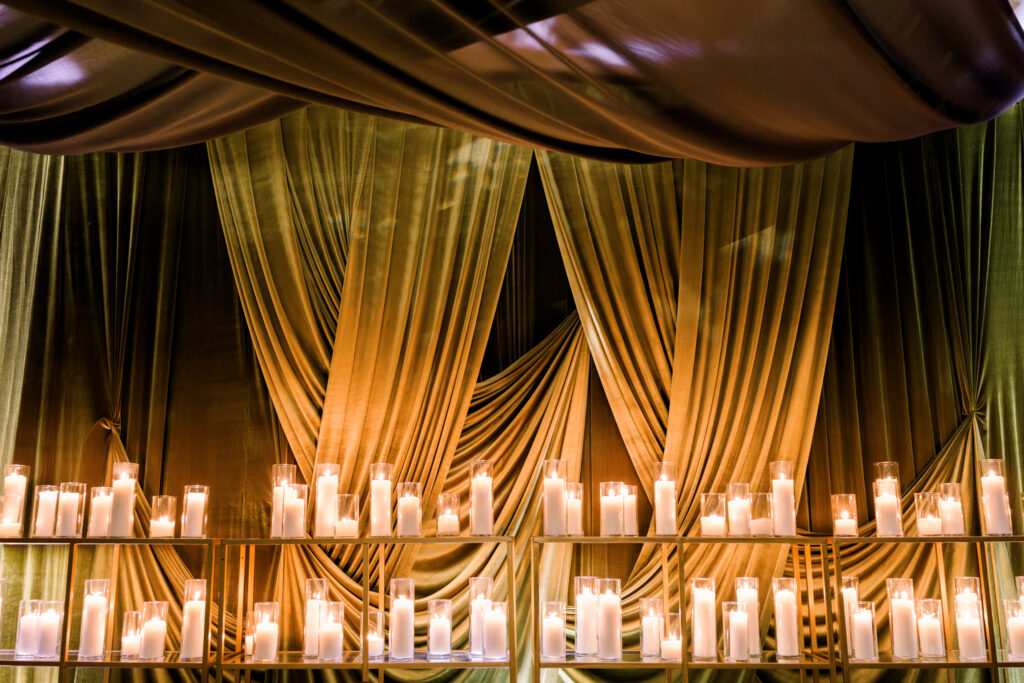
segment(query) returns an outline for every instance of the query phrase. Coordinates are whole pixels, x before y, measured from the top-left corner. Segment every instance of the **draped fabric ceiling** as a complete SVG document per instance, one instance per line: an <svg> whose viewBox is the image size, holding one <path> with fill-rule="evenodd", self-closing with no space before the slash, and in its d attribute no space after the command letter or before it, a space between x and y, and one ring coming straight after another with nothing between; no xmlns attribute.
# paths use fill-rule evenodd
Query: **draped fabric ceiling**
<svg viewBox="0 0 1024 683"><path fill-rule="evenodd" d="M0 142L22 149L56 153L152 149L184 145L246 128L309 103L441 125L505 141L614 160L687 157L734 165L778 164L814 158L855 141L889 141L991 118L1024 95L1024 33L1007 0L912 0L896 3L873 0L784 0L768 3L661 0L565 0L386 2L292 0L286 3L224 3L162 0L122 3L105 0L8 0L0 9Z"/></svg>

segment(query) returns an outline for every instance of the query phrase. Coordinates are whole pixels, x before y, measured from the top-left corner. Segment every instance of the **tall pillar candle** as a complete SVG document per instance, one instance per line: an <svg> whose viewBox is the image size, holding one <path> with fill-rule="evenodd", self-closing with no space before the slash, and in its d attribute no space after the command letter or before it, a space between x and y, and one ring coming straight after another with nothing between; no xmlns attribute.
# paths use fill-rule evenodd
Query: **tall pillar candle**
<svg viewBox="0 0 1024 683"><path fill-rule="evenodd" d="M1004 612L1006 616L1007 649L1010 658L1014 660L1024 659L1024 601L1017 599L1005 599L1004 604Z"/></svg>
<svg viewBox="0 0 1024 683"><path fill-rule="evenodd" d="M566 533L569 535L583 535L583 484L576 482L566 483Z"/></svg>
<svg viewBox="0 0 1024 683"><path fill-rule="evenodd" d="M556 536L565 535L566 515L565 489L566 479L566 463L562 460L545 460L542 464L542 471L543 491L542 495L543 513L543 534L549 536Z"/></svg>
<svg viewBox="0 0 1024 683"><path fill-rule="evenodd" d="M10 464L5 466L4 474L3 501L2 509L0 509L0 523L8 524L16 521L20 521L23 515L24 503L26 499L27 483L30 470L30 466L17 464Z"/></svg>
<svg viewBox="0 0 1024 683"><path fill-rule="evenodd" d="M638 513L637 509L638 487L634 485L623 485L621 488L622 504L622 533L626 536L638 536Z"/></svg>
<svg viewBox="0 0 1024 683"><path fill-rule="evenodd" d="M470 534L488 536L493 534L493 482L490 462L485 460L479 460L471 462L471 483Z"/></svg>
<svg viewBox="0 0 1024 683"><path fill-rule="evenodd" d="M859 581L857 577L843 577L841 591L845 616L845 629L848 654L852 656L853 652L853 615L858 610L859 596Z"/></svg>
<svg viewBox="0 0 1024 683"><path fill-rule="evenodd" d="M297 483L297 467L292 464L273 464L272 469L272 499L271 522L271 538L281 538L284 530L284 504L286 496L292 484Z"/></svg>
<svg viewBox="0 0 1024 683"><path fill-rule="evenodd" d="M274 602L264 602L254 604L255 625L254 632L253 659L261 661L275 661L278 655L280 607L280 603Z"/></svg>
<svg viewBox="0 0 1024 683"><path fill-rule="evenodd" d="M180 657L184 660L194 660L201 659L206 649L206 579L190 579L185 582Z"/></svg>
<svg viewBox="0 0 1024 683"><path fill-rule="evenodd" d="M965 523L961 495L961 484L954 482L947 482L940 485L940 496L939 509L943 535L965 535Z"/></svg>
<svg viewBox="0 0 1024 683"><path fill-rule="evenodd" d="M35 486L35 503L31 535L35 537L54 537L59 493L58 487L50 485Z"/></svg>
<svg viewBox="0 0 1024 683"><path fill-rule="evenodd" d="M343 653L343 637L344 603L337 601L323 601L321 605L318 632L318 655L320 660L333 661L340 659Z"/></svg>
<svg viewBox="0 0 1024 683"><path fill-rule="evenodd" d="M693 578L691 582L691 592L692 612L691 625L693 637L693 655L695 659L715 659L717 654L717 637L715 599L715 583L713 578Z"/></svg>
<svg viewBox="0 0 1024 683"><path fill-rule="evenodd" d="M184 488L181 534L182 538L206 538L207 514L209 495L209 487L204 485L189 485Z"/></svg>
<svg viewBox="0 0 1024 683"><path fill-rule="evenodd" d="M401 482L397 486L398 500L396 511L396 535L400 537L413 537L421 535L421 507L422 485L417 482Z"/></svg>
<svg viewBox="0 0 1024 683"><path fill-rule="evenodd" d="M772 503L772 513L774 532L776 536L794 536L796 532L796 523L794 481L794 463L790 461L774 461L769 463L771 481Z"/></svg>
<svg viewBox="0 0 1024 683"><path fill-rule="evenodd" d="M58 506L55 531L57 537L80 537L82 533L86 487L84 483L66 482L61 484L59 489Z"/></svg>
<svg viewBox="0 0 1024 683"><path fill-rule="evenodd" d="M738 602L724 602L722 606L723 624L725 643L725 657L727 661L745 661L750 657L748 640L749 632L749 621L746 606Z"/></svg>
<svg viewBox="0 0 1024 683"><path fill-rule="evenodd" d="M641 632L641 655L645 657L656 657L660 655L661 642L663 638L663 617L664 611L662 598L640 598Z"/></svg>
<svg viewBox="0 0 1024 683"><path fill-rule="evenodd" d="M917 599L915 607L921 656L925 658L945 658L946 654L944 639L941 601L937 599Z"/></svg>
<svg viewBox="0 0 1024 683"><path fill-rule="evenodd" d="M136 485L139 467L138 463L124 462L115 462L112 466L112 501L109 533L110 537L131 537L133 529Z"/></svg>
<svg viewBox="0 0 1024 683"><path fill-rule="evenodd" d="M600 536L619 536L623 534L623 517L622 482L601 482L599 486L600 501L599 505L600 521Z"/></svg>
<svg viewBox="0 0 1024 683"><path fill-rule="evenodd" d="M676 512L675 471L675 463L668 461L656 463L654 487L654 499L655 531L657 535L669 536L676 535L678 530Z"/></svg>
<svg viewBox="0 0 1024 683"><path fill-rule="evenodd" d="M550 660L564 659L566 654L565 637L565 625L566 607L564 602L559 601L543 602L541 608L542 621L541 646L541 658Z"/></svg>
<svg viewBox="0 0 1024 683"><path fill-rule="evenodd" d="M617 660L622 658L622 624L620 586L620 579L598 579L598 654L601 659L610 660Z"/></svg>
<svg viewBox="0 0 1024 683"><path fill-rule="evenodd" d="M327 581L323 578L306 578L304 585L305 611L304 616L304 643L303 656L308 657L318 657L320 615L322 603L327 600Z"/></svg>
<svg viewBox="0 0 1024 683"><path fill-rule="evenodd" d="M393 467L391 463L380 462L370 464L370 536L377 537L387 537L392 535L392 483Z"/></svg>
<svg viewBox="0 0 1024 683"><path fill-rule="evenodd" d="M55 659L59 656L62 633L63 613L63 601L39 601L39 613L38 630L39 636L38 647L36 655L38 658Z"/></svg>
<svg viewBox="0 0 1024 683"><path fill-rule="evenodd" d="M979 470L981 478L982 507L985 535L1007 535L1012 534L1012 526L1010 518L1009 503L1006 486L1004 461L999 459L984 459L979 461Z"/></svg>
<svg viewBox="0 0 1024 683"><path fill-rule="evenodd" d="M94 538L108 536L113 495L111 487L92 487L90 494L89 519L86 536Z"/></svg>
<svg viewBox="0 0 1024 683"><path fill-rule="evenodd" d="M308 493L308 487L304 484L293 484L286 490L285 495L283 513L283 538L301 538L305 536L306 524L306 516Z"/></svg>
<svg viewBox="0 0 1024 683"><path fill-rule="evenodd" d="M890 578L886 580L889 604L890 626L893 656L898 659L916 659L918 655L918 647L913 579Z"/></svg>
<svg viewBox="0 0 1024 683"><path fill-rule="evenodd" d="M749 484L745 483L730 483L727 488L728 534L732 536L748 536L752 533L750 527L751 517L751 510Z"/></svg>
<svg viewBox="0 0 1024 683"><path fill-rule="evenodd" d="M508 620L506 603L492 601L488 607L485 615L484 628L484 659L501 660L508 658Z"/></svg>
<svg viewBox="0 0 1024 683"><path fill-rule="evenodd" d="M336 463L319 463L314 467L315 499L313 533L316 538L326 538L334 536L336 521L336 498L339 488L340 466Z"/></svg>
<svg viewBox="0 0 1024 683"><path fill-rule="evenodd" d="M852 660L857 661L876 661L878 657L877 648L877 634L875 626L874 607L872 603L861 601L857 605L852 618L853 629L852 633L853 645L853 653Z"/></svg>
<svg viewBox="0 0 1024 683"><path fill-rule="evenodd" d="M19 611L15 650L16 657L35 657L38 651L39 637L39 600L21 600L19 604Z"/></svg>
<svg viewBox="0 0 1024 683"><path fill-rule="evenodd" d="M409 578L391 579L391 606L389 638L391 660L408 660L413 658L414 638L414 620L415 616L413 579Z"/></svg>
<svg viewBox="0 0 1024 683"><path fill-rule="evenodd" d="M987 654L984 625L983 621L984 615L979 596L981 595L980 582L979 577L954 577L954 600L956 627L960 659L965 660L984 659Z"/></svg>
<svg viewBox="0 0 1024 683"><path fill-rule="evenodd" d="M777 657L782 658L800 658L801 646L801 634L798 619L798 600L796 579L791 577L777 577L772 580L775 616Z"/></svg>
<svg viewBox="0 0 1024 683"><path fill-rule="evenodd" d="M483 637L484 619L491 600L491 595L493 587L493 580L489 577L471 577L469 581L470 605L470 654L476 656L483 656Z"/></svg>
<svg viewBox="0 0 1024 683"><path fill-rule="evenodd" d="M447 657L451 655L452 609L451 601L446 599L433 599L428 602L428 657Z"/></svg>
<svg viewBox="0 0 1024 683"><path fill-rule="evenodd" d="M105 637L109 600L110 581L106 579L91 579L85 581L85 592L82 611L78 655L80 659L94 659L102 657L104 653Z"/></svg>
<svg viewBox="0 0 1024 683"><path fill-rule="evenodd" d="M598 649L597 616L598 612L597 581L596 577L578 576L575 579L575 621L576 631L575 652L576 656L585 655L597 655Z"/></svg>
<svg viewBox="0 0 1024 683"><path fill-rule="evenodd" d="M759 589L759 580L755 577L737 577L735 581L735 587L736 601L745 606L747 614L749 656L757 656L761 653L759 620L760 614Z"/></svg>
<svg viewBox="0 0 1024 683"><path fill-rule="evenodd" d="M144 602L142 613L143 619L139 658L149 660L164 659L166 640L168 604L166 601Z"/></svg>

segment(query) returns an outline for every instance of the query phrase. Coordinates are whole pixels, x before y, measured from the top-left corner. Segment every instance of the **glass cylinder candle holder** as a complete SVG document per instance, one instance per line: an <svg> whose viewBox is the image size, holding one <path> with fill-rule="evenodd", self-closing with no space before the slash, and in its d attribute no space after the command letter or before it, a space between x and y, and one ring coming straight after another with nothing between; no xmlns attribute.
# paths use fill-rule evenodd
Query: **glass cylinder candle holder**
<svg viewBox="0 0 1024 683"><path fill-rule="evenodd" d="M313 534L315 538L329 538L334 536L337 518L336 497L339 491L340 464L336 463L317 463L314 468L313 483L314 487Z"/></svg>
<svg viewBox="0 0 1024 683"><path fill-rule="evenodd" d="M661 653L661 643L663 639L664 623L664 607L663 598L641 598L639 602L641 625L641 657L658 657Z"/></svg>
<svg viewBox="0 0 1024 683"><path fill-rule="evenodd" d="M772 505L772 495L767 492L753 492L750 494L751 500L751 535L757 537L769 537L773 535Z"/></svg>
<svg viewBox="0 0 1024 683"><path fill-rule="evenodd" d="M748 641L749 629L747 606L742 603L734 601L722 602L723 646L725 660L735 662L749 660L749 646Z"/></svg>
<svg viewBox="0 0 1024 683"><path fill-rule="evenodd" d="M1017 595L1020 599L1024 599L1024 576L1015 576L1015 583L1017 591Z"/></svg>
<svg viewBox="0 0 1024 683"><path fill-rule="evenodd" d="M954 577L954 607L959 654L960 660L981 660L987 657L984 615L981 599L981 586L979 577Z"/></svg>
<svg viewBox="0 0 1024 683"><path fill-rule="evenodd" d="M20 536L24 515L27 487L31 469L28 465L14 464L7 464L4 469L4 483L2 493L2 504L0 504L0 535L7 537ZM17 533L11 534L10 530L14 524L18 525Z"/></svg>
<svg viewBox="0 0 1024 683"><path fill-rule="evenodd" d="M774 605L776 638L776 655L778 659L790 659L799 658L801 654L802 636L798 617L799 607L799 595L796 579L792 577L777 577L772 579L772 588Z"/></svg>
<svg viewBox="0 0 1024 683"><path fill-rule="evenodd" d="M135 499L139 468L138 463L128 462L114 462L111 469L111 485L112 491L111 514L109 528L109 537L131 537L133 533L135 512Z"/></svg>
<svg viewBox="0 0 1024 683"><path fill-rule="evenodd" d="M1007 652L1011 660L1024 660L1024 601L1017 599L1004 599L1004 612L1006 620L1006 632Z"/></svg>
<svg viewBox="0 0 1024 683"><path fill-rule="evenodd" d="M663 638L661 642L661 659L671 661L681 661L683 651L682 640L682 634L683 622L681 613L677 611L665 612L663 619L664 627Z"/></svg>
<svg viewBox="0 0 1024 683"><path fill-rule="evenodd" d="M255 624L254 629L253 659L259 661L275 661L278 655L280 602L261 602L254 605Z"/></svg>
<svg viewBox="0 0 1024 683"><path fill-rule="evenodd" d="M183 500L183 507L181 523L181 538L205 538L207 534L208 506L210 491L209 485L189 485L184 487Z"/></svg>
<svg viewBox="0 0 1024 683"><path fill-rule="evenodd" d="M565 460L548 460L542 462L542 495L543 517L543 534L547 536L558 536L565 535L566 512L565 497L566 474L567 470Z"/></svg>
<svg viewBox="0 0 1024 683"><path fill-rule="evenodd" d="M621 585L619 579L603 578L597 580L598 598L598 656L604 660L620 660L622 655L622 621L621 598Z"/></svg>
<svg viewBox="0 0 1024 683"><path fill-rule="evenodd" d="M491 600L493 588L493 580L489 577L470 577L469 582L470 610L470 654L474 656L483 656L483 649L484 623L487 609Z"/></svg>
<svg viewBox="0 0 1024 683"><path fill-rule="evenodd" d="M676 463L669 461L655 462L654 497L655 535L672 536L677 535L678 531L677 518L676 477Z"/></svg>
<svg viewBox="0 0 1024 683"><path fill-rule="evenodd" d="M35 656L38 659L57 659L60 655L60 649L63 631L64 605L62 601L55 601L39 600L38 605L38 644Z"/></svg>
<svg viewBox="0 0 1024 683"><path fill-rule="evenodd" d="M895 493L894 484L888 480L875 480L872 484L874 496L877 537L903 537L901 501L899 495Z"/></svg>
<svg viewBox="0 0 1024 683"><path fill-rule="evenodd" d="M166 641L168 606L168 601L151 601L143 603L141 635L139 658L145 660L164 660Z"/></svg>
<svg viewBox="0 0 1024 683"><path fill-rule="evenodd" d="M834 531L834 536L845 536L854 537L859 535L856 495L849 493L841 493L831 495L831 502Z"/></svg>
<svg viewBox="0 0 1024 683"><path fill-rule="evenodd" d="M123 615L120 645L120 657L121 661L138 659L140 654L142 637L142 611L125 611Z"/></svg>
<svg viewBox="0 0 1024 683"><path fill-rule="evenodd" d="M920 656L924 658L946 659L946 649L944 639L944 624L941 600L935 599L918 599L915 604Z"/></svg>
<svg viewBox="0 0 1024 683"><path fill-rule="evenodd" d="M859 596L859 581L857 577L844 576L842 580L841 594L843 622L845 626L845 636L847 644L848 655L853 656L853 616L856 612L858 608Z"/></svg>
<svg viewBox="0 0 1024 683"><path fill-rule="evenodd" d="M320 612L321 604L327 600L328 588L326 578L306 578L304 584L304 640L303 653L304 657L314 658L318 656L319 650L319 632Z"/></svg>
<svg viewBox="0 0 1024 683"><path fill-rule="evenodd" d="M398 497L396 519L396 535L400 537L415 537L421 535L421 525L422 515L421 508L422 484L415 482L403 482L398 484L397 489Z"/></svg>
<svg viewBox="0 0 1024 683"><path fill-rule="evenodd" d="M393 578L390 582L390 600L391 606L389 636L389 643L390 659L395 660L409 660L413 659L414 637L415 603L414 580L410 578Z"/></svg>
<svg viewBox="0 0 1024 683"><path fill-rule="evenodd" d="M726 516L727 512L726 495L721 493L701 493L701 536L726 536Z"/></svg>
<svg viewBox="0 0 1024 683"><path fill-rule="evenodd" d="M566 534L576 536L583 535L583 506L584 488L582 483L574 482L568 482L566 486Z"/></svg>
<svg viewBox="0 0 1024 683"><path fill-rule="evenodd" d="M320 604L320 610L318 634L319 638L318 651L319 660L330 661L336 661L342 658L343 649L344 602L339 601L325 601Z"/></svg>
<svg viewBox="0 0 1024 683"><path fill-rule="evenodd" d="M370 537L390 537L392 530L392 488L393 464L385 462L378 462L370 464Z"/></svg>
<svg viewBox="0 0 1024 683"><path fill-rule="evenodd" d="M252 658L254 648L255 628L256 621L255 618L255 612L251 610L246 613L244 645L244 656L247 658Z"/></svg>
<svg viewBox="0 0 1024 683"><path fill-rule="evenodd" d="M94 538L109 536L109 532L113 497L113 487L92 487L90 494L89 512L87 530L87 536Z"/></svg>
<svg viewBox="0 0 1024 683"><path fill-rule="evenodd" d="M334 536L338 538L357 538L359 534L359 494L338 494L335 500L337 509Z"/></svg>
<svg viewBox="0 0 1024 683"><path fill-rule="evenodd" d="M505 602L492 601L488 607L485 617L484 628L484 647L483 658L489 660L506 660L508 656L508 625L507 606Z"/></svg>
<svg viewBox="0 0 1024 683"><path fill-rule="evenodd" d="M428 658L448 658L451 654L452 616L452 604L450 599L430 599L428 603Z"/></svg>
<svg viewBox="0 0 1024 683"><path fill-rule="evenodd" d="M471 461L470 470L471 481L470 490L470 534L477 536L489 536L493 534L494 517L493 510L493 484L491 462L484 460Z"/></svg>
<svg viewBox="0 0 1024 683"><path fill-rule="evenodd" d="M852 661L869 662L878 660L877 635L875 623L875 612L873 603L865 601L859 601L850 621L853 625L852 636Z"/></svg>
<svg viewBox="0 0 1024 683"><path fill-rule="evenodd" d="M729 536L750 536L751 509L750 488L748 483L731 483L727 485L726 499L727 497L728 531Z"/></svg>
<svg viewBox="0 0 1024 683"><path fill-rule="evenodd" d="M207 585L206 579L190 579L185 582L183 597L182 620L180 652L180 659L188 661L192 661L201 659L208 646L207 632L206 607Z"/></svg>
<svg viewBox="0 0 1024 683"><path fill-rule="evenodd" d="M48 485L35 486L35 503L33 509L33 517L30 534L34 537L51 537L55 535L55 529L59 491L58 486Z"/></svg>
<svg viewBox="0 0 1024 683"><path fill-rule="evenodd" d="M176 503L176 497L167 495L157 495L152 497L151 510L152 510L149 534L150 538L173 538L175 533Z"/></svg>
<svg viewBox="0 0 1024 683"><path fill-rule="evenodd" d="M964 535L966 531L962 501L961 484L956 482L948 482L940 484L939 495L940 495L939 510L943 535Z"/></svg>
<svg viewBox="0 0 1024 683"><path fill-rule="evenodd" d="M759 580L755 577L736 577L735 582L735 591L736 601L745 605L747 610L748 636L749 655L753 657L761 655L760 632L760 623Z"/></svg>
<svg viewBox="0 0 1024 683"><path fill-rule="evenodd" d="M308 488L306 484L293 484L286 489L283 510L282 538L303 538L306 534Z"/></svg>
<svg viewBox="0 0 1024 683"><path fill-rule="evenodd" d="M771 485L773 528L775 536L796 536L796 514L794 480L795 464L791 461L774 461L769 463Z"/></svg>
<svg viewBox="0 0 1024 683"><path fill-rule="evenodd" d="M693 657L698 660L715 660L717 656L717 633L715 599L715 580L711 578L692 578L690 582L691 600L691 622Z"/></svg>
<svg viewBox="0 0 1024 683"><path fill-rule="evenodd" d="M291 486L297 482L297 467L293 464L273 464L272 469L272 499L271 522L271 538L279 538L283 536L284 512L284 503Z"/></svg>
<svg viewBox="0 0 1024 683"><path fill-rule="evenodd" d="M1000 459L983 459L978 461L978 468L980 483L983 530L986 535L1012 535L1012 527L1005 475L1005 462Z"/></svg>
<svg viewBox="0 0 1024 683"><path fill-rule="evenodd" d="M104 653L106 624L109 606L110 586L110 579L90 579L85 581L78 654L79 659L94 659L101 658Z"/></svg>
<svg viewBox="0 0 1024 683"><path fill-rule="evenodd" d="M919 654L913 579L904 578L889 578L886 582L889 605L889 616L892 645L892 653L894 658L904 660L917 658Z"/></svg>
<svg viewBox="0 0 1024 683"><path fill-rule="evenodd" d="M19 602L18 620L16 637L15 654L17 658L31 658L37 656L39 641L39 600L27 599Z"/></svg>
<svg viewBox="0 0 1024 683"><path fill-rule="evenodd" d="M600 482L599 487L600 500L599 505L599 528L601 536L621 536L623 532L623 493L622 488L624 484L620 482Z"/></svg>
<svg viewBox="0 0 1024 683"><path fill-rule="evenodd" d="M940 494L936 492L918 492L914 494L917 530L918 536L933 536L942 535L942 523L940 513Z"/></svg>
<svg viewBox="0 0 1024 683"><path fill-rule="evenodd" d="M366 656L370 659L379 659L383 657L385 650L385 615L383 610L369 609L367 616L367 630L365 636L365 648Z"/></svg>
<svg viewBox="0 0 1024 683"><path fill-rule="evenodd" d="M638 487L635 485L624 484L621 486L622 508L622 534L626 536L638 536L638 512L637 508L638 492Z"/></svg>
<svg viewBox="0 0 1024 683"><path fill-rule="evenodd" d="M541 658L547 660L564 660L566 653L566 637L565 633L566 619L566 603L561 601L550 601L541 603Z"/></svg>
<svg viewBox="0 0 1024 683"><path fill-rule="evenodd" d="M437 506L437 513L436 532L438 536L458 536L460 533L460 504L459 495L455 493L443 493L438 495Z"/></svg>
<svg viewBox="0 0 1024 683"><path fill-rule="evenodd" d="M575 655L580 656L591 656L597 654L598 648L597 618L598 612L597 579L591 576L578 576L574 578L575 614Z"/></svg>
<svg viewBox="0 0 1024 683"><path fill-rule="evenodd" d="M894 461L878 461L873 464L874 477L876 481L890 482L889 486L893 487L893 492L898 498L901 494L901 490L899 478L899 470L898 463Z"/></svg>

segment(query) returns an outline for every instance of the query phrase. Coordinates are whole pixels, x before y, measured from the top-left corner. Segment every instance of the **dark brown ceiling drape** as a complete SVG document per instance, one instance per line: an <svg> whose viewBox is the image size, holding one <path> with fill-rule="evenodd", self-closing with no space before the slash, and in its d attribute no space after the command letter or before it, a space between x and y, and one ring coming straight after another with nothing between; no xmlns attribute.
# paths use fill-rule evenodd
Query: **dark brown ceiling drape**
<svg viewBox="0 0 1024 683"><path fill-rule="evenodd" d="M686 156L731 165L778 164L814 158L852 141L892 141L995 116L1024 94L1024 34L1007 0L904 0L782 0L756 4L741 0L566 0L386 2L293 0L281 3L223 3L188 0L7 0L0 12L0 143L41 152L148 149L179 145L236 131L310 102L436 124L498 139L611 160Z"/></svg>

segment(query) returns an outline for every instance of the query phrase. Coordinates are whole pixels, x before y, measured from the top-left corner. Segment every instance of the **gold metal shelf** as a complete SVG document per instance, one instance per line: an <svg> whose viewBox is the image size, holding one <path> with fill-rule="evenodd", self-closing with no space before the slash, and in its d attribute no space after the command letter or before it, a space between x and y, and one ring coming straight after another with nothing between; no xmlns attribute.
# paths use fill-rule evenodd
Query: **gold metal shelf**
<svg viewBox="0 0 1024 683"><path fill-rule="evenodd" d="M151 660L134 658L130 659L120 659L120 651L108 651L104 658L79 659L77 651L70 651L67 656L65 663L68 668L140 669L208 669L212 660L212 653L208 653L208 659L206 664L202 659L190 660L181 660L177 651L167 651L161 660Z"/></svg>
<svg viewBox="0 0 1024 683"><path fill-rule="evenodd" d="M226 670L301 670L324 669L360 669L364 665L358 652L345 652L339 660L321 660L314 658L305 658L301 652L279 652L278 658L274 661L267 661L255 660L240 653L233 654L225 658L222 667Z"/></svg>

